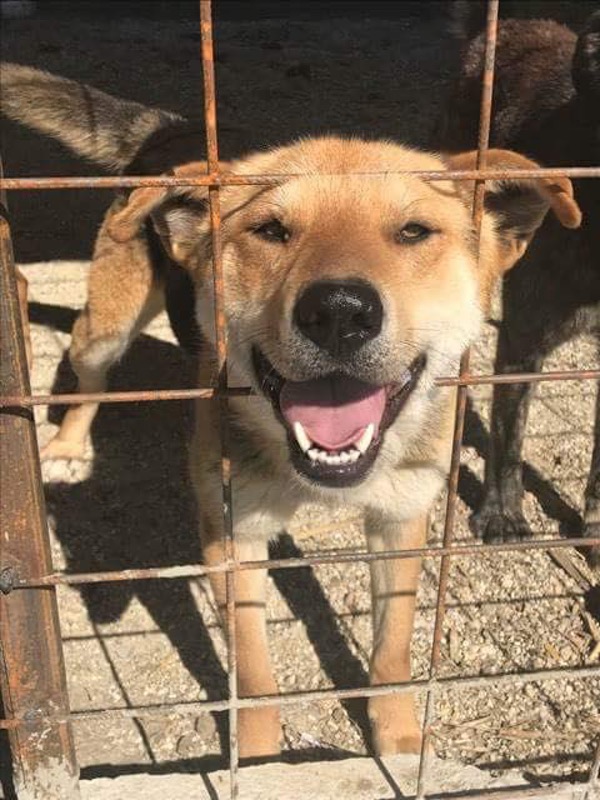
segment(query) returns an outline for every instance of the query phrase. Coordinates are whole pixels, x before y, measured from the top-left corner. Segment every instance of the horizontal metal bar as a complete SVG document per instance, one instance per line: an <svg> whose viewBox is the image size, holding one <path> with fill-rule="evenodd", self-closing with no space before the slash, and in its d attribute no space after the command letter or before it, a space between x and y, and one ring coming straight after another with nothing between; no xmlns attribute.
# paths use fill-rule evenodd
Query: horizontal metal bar
<svg viewBox="0 0 600 800"><path fill-rule="evenodd" d="M263 186L278 185L290 179L308 176L301 173L255 175L217 174L200 175L196 177L156 176L98 176L80 177L72 176L5 178L0 179L0 190L106 189L128 188L139 187L177 187L210 186L215 187L253 185ZM598 167L578 167L523 169L447 170L416 170L375 172L323 173L324 176L333 176L386 177L392 175L404 175L418 177L431 181L448 180L474 180L535 179L559 177L582 178L600 178L600 166Z"/></svg>
<svg viewBox="0 0 600 800"><path fill-rule="evenodd" d="M516 373L477 375L467 374L455 377L439 377L435 382L437 386L466 386L546 382L584 380L600 380L600 369L591 369L589 370L577 370L551 371L535 373Z"/></svg>
<svg viewBox="0 0 600 800"><path fill-rule="evenodd" d="M482 557L492 553L558 549L566 547L592 547L600 545L600 537L581 537L569 539L534 540L493 544L463 545L428 547L406 550L393 550L376 552L356 551L331 551L327 553L294 558L251 561L242 562L231 560L215 565L190 564L167 567L155 567L98 572L78 573L54 573L43 576L21 577L15 572L5 587L5 591L27 588L60 585L75 585L157 579L185 579L217 573L261 569L292 569L333 564L362 562L367 563L379 560L402 559L421 557L439 558L444 556L461 557Z"/></svg>
<svg viewBox="0 0 600 800"><path fill-rule="evenodd" d="M177 400L202 399L209 399L219 395L219 390L210 388L150 390L94 393L71 393L51 395L19 396L0 397L0 407L6 406L69 405L77 405L83 402L104 403L126 403ZM254 393L250 387L242 387L240 388L230 388L226 391L228 396L247 396Z"/></svg>
<svg viewBox="0 0 600 800"><path fill-rule="evenodd" d="M574 679L581 680L600 677L600 665L549 669L530 672L447 677L427 679L343 689L330 688L317 690L308 690L235 699L235 706L240 709L313 702L334 699L345 700L393 694L402 694L416 691L454 689L461 690L480 687L493 682L494 686L524 684L537 681ZM39 717L55 722L77 721L89 719L132 718L170 714L184 715L204 712L227 711L234 704L229 700L196 701L168 704L154 704L72 712L68 714L47 714L31 709L26 716L0 720L0 729L11 729Z"/></svg>
<svg viewBox="0 0 600 800"><path fill-rule="evenodd" d="M75 405L83 402L106 403L120 403L199 399L210 399L220 394L218 389L200 387L193 389L179 389L92 393L72 393L28 396L24 395L0 397L0 407L34 406L41 405ZM536 373L517 373L490 375L465 375L453 377L442 377L435 380L436 385L442 387L546 382L592 380L600 380L600 369L582 370L552 371ZM226 394L231 397L248 396L256 393L251 387L228 387Z"/></svg>

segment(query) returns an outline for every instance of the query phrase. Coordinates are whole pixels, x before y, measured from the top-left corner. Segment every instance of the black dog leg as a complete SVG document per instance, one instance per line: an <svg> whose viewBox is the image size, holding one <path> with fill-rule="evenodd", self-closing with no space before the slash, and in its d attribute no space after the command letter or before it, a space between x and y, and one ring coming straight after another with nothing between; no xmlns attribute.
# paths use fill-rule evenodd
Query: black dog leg
<svg viewBox="0 0 600 800"><path fill-rule="evenodd" d="M486 542L517 541L531 534L522 511L523 486L522 481L522 444L534 385L530 383L518 384L494 385L489 452L486 462L485 475L485 496L481 508L471 517L471 528ZM516 355L504 322L500 329L495 369L496 373L540 371L543 358L537 354Z"/></svg>

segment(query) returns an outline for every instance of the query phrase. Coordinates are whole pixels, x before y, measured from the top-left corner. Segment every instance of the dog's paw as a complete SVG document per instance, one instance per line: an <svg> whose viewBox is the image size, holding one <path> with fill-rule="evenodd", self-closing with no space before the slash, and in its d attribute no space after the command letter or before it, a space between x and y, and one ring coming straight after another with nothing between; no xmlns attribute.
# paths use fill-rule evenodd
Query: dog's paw
<svg viewBox="0 0 600 800"><path fill-rule="evenodd" d="M385 756L400 753L420 753L422 745L422 732L417 720L414 708L414 701L406 695L387 696L373 697L369 699L368 710L371 723L373 747L378 755Z"/></svg>
<svg viewBox="0 0 600 800"><path fill-rule="evenodd" d="M40 460L42 461L63 459L61 460L83 459L85 452L85 443L80 441L63 440L55 437L40 449Z"/></svg>
<svg viewBox="0 0 600 800"><path fill-rule="evenodd" d="M281 741L282 732L278 708L266 707L253 709L243 709L239 710L238 725L239 756L246 759L279 755L281 748Z"/></svg>
<svg viewBox="0 0 600 800"><path fill-rule="evenodd" d="M515 542L530 538L532 534L529 525L521 511L517 509L508 509L502 506L500 502L485 502L480 510L471 516L470 525L472 532L486 544L511 542Z"/></svg>

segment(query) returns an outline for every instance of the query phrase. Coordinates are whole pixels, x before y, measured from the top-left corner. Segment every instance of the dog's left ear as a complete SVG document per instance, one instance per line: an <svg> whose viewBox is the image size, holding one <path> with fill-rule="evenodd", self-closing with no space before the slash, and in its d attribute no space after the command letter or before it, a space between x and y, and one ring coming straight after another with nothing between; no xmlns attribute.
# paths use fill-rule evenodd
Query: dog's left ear
<svg viewBox="0 0 600 800"><path fill-rule="evenodd" d="M117 242L123 243L131 240L139 234L143 224L150 219L165 247L173 259L185 266L190 254L205 233L208 191L206 187L175 187L141 187L131 193L125 206L119 210L109 219L107 227L108 234ZM206 162L196 162L175 168L172 174L177 177L195 177L207 175Z"/></svg>
<svg viewBox="0 0 600 800"><path fill-rule="evenodd" d="M493 216L502 247L501 270L508 270L521 258L537 230L541 225L550 208L562 225L568 228L577 228L581 223L582 213L574 197L572 183L568 178L562 177L553 178L543 177L538 179L505 178L487 181L484 203L486 212ZM490 149L487 154L486 168L491 169L533 169L540 168L539 164L511 151L496 149ZM475 170L477 155L476 150L444 157L449 170ZM469 203L472 197L473 183L469 181L457 181L458 189Z"/></svg>

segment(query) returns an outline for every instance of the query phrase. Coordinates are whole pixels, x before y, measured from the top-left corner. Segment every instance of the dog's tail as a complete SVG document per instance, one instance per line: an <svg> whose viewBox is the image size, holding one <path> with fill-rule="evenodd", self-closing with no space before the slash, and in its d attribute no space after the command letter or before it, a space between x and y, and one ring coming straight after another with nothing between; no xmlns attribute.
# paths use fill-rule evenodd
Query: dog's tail
<svg viewBox="0 0 600 800"><path fill-rule="evenodd" d="M113 171L119 171L129 164L144 141L153 133L163 127L183 119L179 116L166 111L119 99L84 84L29 67L3 62L0 66L0 96L2 113L11 119L58 140L76 154Z"/></svg>

